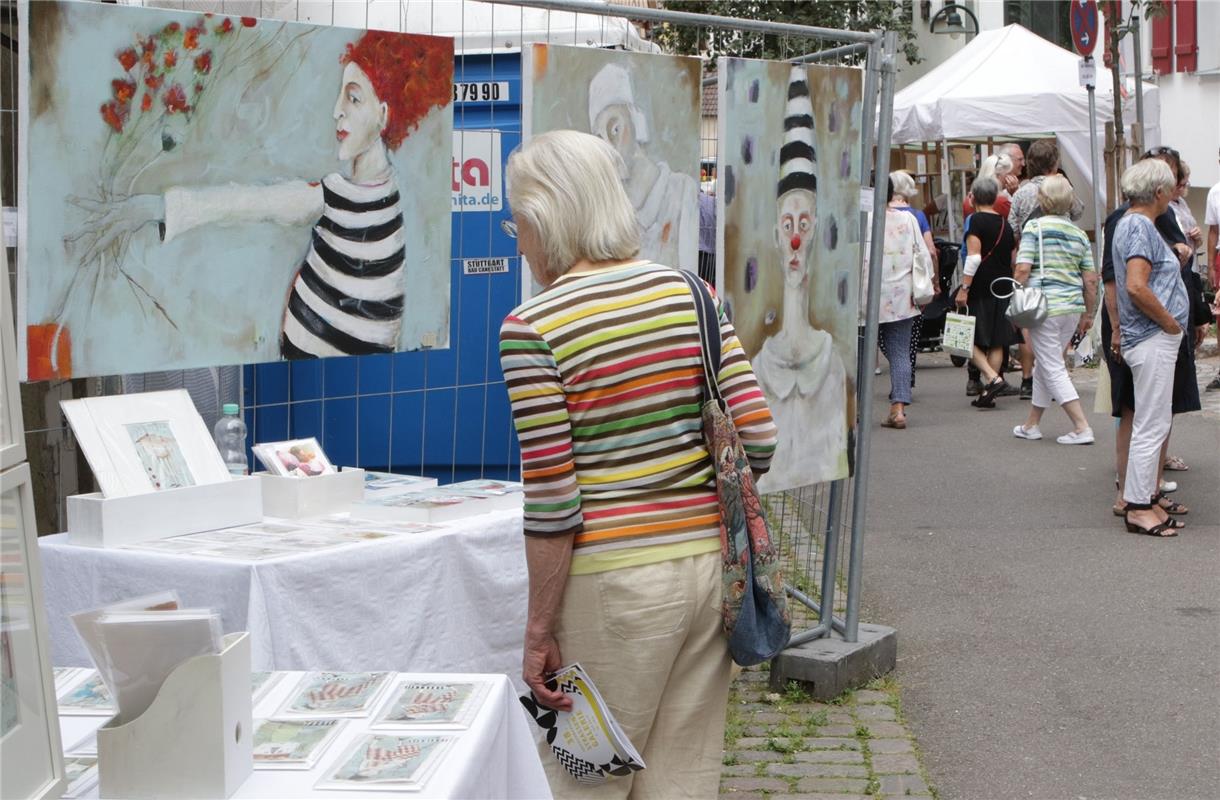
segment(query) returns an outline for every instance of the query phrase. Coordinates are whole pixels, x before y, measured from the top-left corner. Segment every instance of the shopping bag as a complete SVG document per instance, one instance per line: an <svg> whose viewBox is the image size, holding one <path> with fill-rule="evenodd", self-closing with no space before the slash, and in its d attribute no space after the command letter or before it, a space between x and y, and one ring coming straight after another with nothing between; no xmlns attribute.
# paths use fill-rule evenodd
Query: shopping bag
<svg viewBox="0 0 1220 800"><path fill-rule="evenodd" d="M950 312L945 315L945 321L941 344L943 349L953 355L970 358L973 353L974 336L976 321L972 315Z"/></svg>

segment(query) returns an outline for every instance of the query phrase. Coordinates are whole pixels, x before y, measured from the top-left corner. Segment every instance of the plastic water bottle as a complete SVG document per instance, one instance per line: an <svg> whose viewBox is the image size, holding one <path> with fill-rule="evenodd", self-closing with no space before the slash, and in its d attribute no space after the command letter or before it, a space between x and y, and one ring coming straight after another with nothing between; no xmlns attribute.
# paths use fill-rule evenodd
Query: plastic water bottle
<svg viewBox="0 0 1220 800"><path fill-rule="evenodd" d="M248 460L246 454L246 444L247 428L239 416L239 406L233 402L222 406L223 415L214 426L214 438L219 451L232 476L248 475Z"/></svg>

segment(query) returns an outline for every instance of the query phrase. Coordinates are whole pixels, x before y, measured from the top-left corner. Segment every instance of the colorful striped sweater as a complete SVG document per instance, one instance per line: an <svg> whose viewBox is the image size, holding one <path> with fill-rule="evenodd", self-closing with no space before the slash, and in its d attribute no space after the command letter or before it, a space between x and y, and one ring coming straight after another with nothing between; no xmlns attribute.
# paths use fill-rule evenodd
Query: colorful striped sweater
<svg viewBox="0 0 1220 800"><path fill-rule="evenodd" d="M591 274L567 275L508 315L501 328L500 356L521 449L526 535L575 535L575 552L585 554L686 542L720 535L713 467L702 438L703 375L694 302L687 285L675 269L639 262ZM724 311L720 306L722 357L719 383L752 466L759 474L767 469L776 444L776 429L745 353Z"/></svg>

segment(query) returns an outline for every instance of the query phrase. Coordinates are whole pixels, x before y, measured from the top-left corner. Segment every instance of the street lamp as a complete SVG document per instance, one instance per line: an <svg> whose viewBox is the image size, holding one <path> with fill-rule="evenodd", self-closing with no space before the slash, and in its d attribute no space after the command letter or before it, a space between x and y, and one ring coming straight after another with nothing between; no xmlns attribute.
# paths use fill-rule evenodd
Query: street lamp
<svg viewBox="0 0 1220 800"><path fill-rule="evenodd" d="M947 34L955 40L962 33L973 33L977 35L981 29L976 15L967 6L958 4L954 2L947 2L929 22L930 32L934 34ZM973 32L964 25L961 12L965 13L973 22ZM938 23L943 23L940 29L937 28Z"/></svg>

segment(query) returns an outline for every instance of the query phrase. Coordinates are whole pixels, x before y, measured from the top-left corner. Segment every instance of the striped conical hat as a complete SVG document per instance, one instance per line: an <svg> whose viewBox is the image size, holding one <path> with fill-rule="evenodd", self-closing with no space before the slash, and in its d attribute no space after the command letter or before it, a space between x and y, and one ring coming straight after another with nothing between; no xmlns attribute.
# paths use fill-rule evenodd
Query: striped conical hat
<svg viewBox="0 0 1220 800"><path fill-rule="evenodd" d="M814 124L812 104L807 79L807 68L801 65L793 65L789 77L784 125L784 142L780 152L780 178L777 189L777 197L782 197L786 192L796 189L802 189L812 192L816 192L816 178L814 171L816 156L814 145Z"/></svg>

